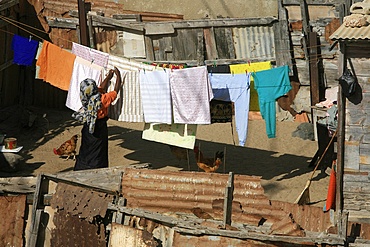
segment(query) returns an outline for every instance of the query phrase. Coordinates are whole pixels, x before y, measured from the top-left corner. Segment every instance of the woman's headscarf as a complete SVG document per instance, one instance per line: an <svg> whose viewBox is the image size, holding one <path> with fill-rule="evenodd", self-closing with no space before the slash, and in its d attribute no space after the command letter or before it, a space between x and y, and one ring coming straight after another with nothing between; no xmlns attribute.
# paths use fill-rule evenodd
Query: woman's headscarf
<svg viewBox="0 0 370 247"><path fill-rule="evenodd" d="M77 112L74 112L72 116L79 121L84 123L86 122L89 127L89 133L94 133L95 124L97 117L97 112L101 107L101 96L99 92L98 93L98 88L95 81L92 79L87 78L81 82L80 87L80 97L82 105L81 109Z"/></svg>

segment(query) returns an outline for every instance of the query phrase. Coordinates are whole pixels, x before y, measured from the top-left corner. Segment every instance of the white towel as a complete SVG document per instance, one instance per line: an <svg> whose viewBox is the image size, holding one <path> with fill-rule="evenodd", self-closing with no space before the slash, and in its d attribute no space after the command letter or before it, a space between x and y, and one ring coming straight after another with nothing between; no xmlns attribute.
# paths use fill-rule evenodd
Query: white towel
<svg viewBox="0 0 370 247"><path fill-rule="evenodd" d="M80 99L80 83L87 78L94 79L99 86L102 75L103 67L97 65L77 56L75 60L68 92L66 101L65 105L72 110L77 111L83 106Z"/></svg>
<svg viewBox="0 0 370 247"><path fill-rule="evenodd" d="M193 124L211 124L210 109L210 101L213 97L212 89L208 78L208 74L206 66L201 66L201 67L173 70L170 74L170 81L172 101L173 105L174 123Z"/></svg>
<svg viewBox="0 0 370 247"><path fill-rule="evenodd" d="M152 71L148 71L140 70L140 87L142 100L143 104L144 120L147 123L161 123L172 124L172 111L170 90L169 79L169 71L164 70Z"/></svg>
<svg viewBox="0 0 370 247"><path fill-rule="evenodd" d="M133 122L144 122L143 113L142 103L140 91L139 76L139 70L144 69L147 71L153 70L156 67L142 63L135 60L117 56L110 54L107 69L107 71L116 67L120 70L122 76L127 73L124 86L120 91L116 100L112 104L109 109L109 117L113 119L118 121ZM108 91L114 90L114 85L116 80L115 75L111 80L112 82L110 86L109 85Z"/></svg>
<svg viewBox="0 0 370 247"><path fill-rule="evenodd" d="M119 121L132 122L144 122L143 115L142 104L140 91L139 78L139 71L121 71L122 76L126 73L125 83L123 87L120 91L117 98L111 105L109 108L109 118ZM113 79L114 82L108 91L113 90L115 82Z"/></svg>

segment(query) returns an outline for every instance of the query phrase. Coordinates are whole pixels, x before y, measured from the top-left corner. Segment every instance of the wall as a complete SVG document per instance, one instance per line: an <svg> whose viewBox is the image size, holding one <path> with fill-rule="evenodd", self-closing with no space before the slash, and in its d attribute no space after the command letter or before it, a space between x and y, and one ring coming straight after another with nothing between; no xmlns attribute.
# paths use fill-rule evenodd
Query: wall
<svg viewBox="0 0 370 247"><path fill-rule="evenodd" d="M352 57L347 60L348 66L357 77L360 87L356 88L356 94L346 99L345 128L345 137L344 160L345 167L344 174L344 186L343 190L344 202L344 209L350 210L350 217L355 217L362 218L370 216L370 180L369 176L370 166L370 106L369 108L370 95L369 91L370 87L370 77L369 72L370 68L369 49L363 46L369 47L368 42L357 42L354 47L346 49L346 56Z"/></svg>
<svg viewBox="0 0 370 247"><path fill-rule="evenodd" d="M123 3L125 10L141 11L165 13L176 14L180 14L184 15L184 19L188 19L217 18L218 16L236 18L277 16L277 1L269 0L248 1L242 0L233 0L229 1L223 0L194 0L190 1L176 0L169 1L163 0L138 1L124 0L114 0L115 3Z"/></svg>

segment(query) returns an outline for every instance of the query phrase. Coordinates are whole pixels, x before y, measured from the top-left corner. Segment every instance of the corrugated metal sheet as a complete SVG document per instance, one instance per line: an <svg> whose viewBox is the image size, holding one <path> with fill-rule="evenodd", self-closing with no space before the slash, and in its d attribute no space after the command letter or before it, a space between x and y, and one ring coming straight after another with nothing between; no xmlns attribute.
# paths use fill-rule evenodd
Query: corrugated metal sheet
<svg viewBox="0 0 370 247"><path fill-rule="evenodd" d="M370 25L361 27L346 27L343 23L329 38L333 40L363 40L370 39Z"/></svg>
<svg viewBox="0 0 370 247"><path fill-rule="evenodd" d="M24 224L26 201L26 195L21 195L17 196L0 196L0 208L1 206L0 215L1 222L0 227L0 246L23 246L23 236Z"/></svg>
<svg viewBox="0 0 370 247"><path fill-rule="evenodd" d="M322 232L327 230L332 224L330 220L330 214L323 212L322 208L309 205L305 205L301 206L297 204L290 203L277 201L271 201L272 206L277 208L281 208L284 212L288 212L292 214L292 216L296 223L298 223L301 227L307 231L318 232Z"/></svg>
<svg viewBox="0 0 370 247"><path fill-rule="evenodd" d="M152 170L146 170L126 169L125 173L122 179L122 191L123 195L127 200L127 207L134 208L140 208L156 212L178 212L193 213L196 208L204 214L208 214L214 219L223 220L223 203L226 184L229 176L224 174L195 172L175 172ZM300 228L308 231L317 232L321 232L327 230L331 225L329 214L325 214L321 208L306 205L302 206L295 204L280 202L272 202L264 195L264 191L260 183L260 178L255 176L235 175L232 214L232 222L238 223L249 224L258 226L263 220L272 225L271 229L280 234L302 236L303 234Z"/></svg>
<svg viewBox="0 0 370 247"><path fill-rule="evenodd" d="M228 176L224 174L196 172L178 172L151 170L146 170L126 169L125 173L122 180L122 193L127 200L129 207L138 207L163 212L170 210L188 212L192 209L198 207L202 208L205 212L213 212L212 203L215 200L224 198L225 188L227 184ZM264 190L260 183L260 177L252 176L235 175L234 188L234 201L238 201L243 205L269 205L269 200L264 194Z"/></svg>
<svg viewBox="0 0 370 247"><path fill-rule="evenodd" d="M274 33L273 26L249 26L247 27L237 28L233 28L233 35L236 59L240 59L261 60L261 59L268 60L276 60L275 51Z"/></svg>
<svg viewBox="0 0 370 247"><path fill-rule="evenodd" d="M51 246L106 246L105 229L103 220L106 216L106 214L108 203L113 202L113 195L84 188L59 182L51 200L51 207L56 210L52 220L55 226L51 233Z"/></svg>

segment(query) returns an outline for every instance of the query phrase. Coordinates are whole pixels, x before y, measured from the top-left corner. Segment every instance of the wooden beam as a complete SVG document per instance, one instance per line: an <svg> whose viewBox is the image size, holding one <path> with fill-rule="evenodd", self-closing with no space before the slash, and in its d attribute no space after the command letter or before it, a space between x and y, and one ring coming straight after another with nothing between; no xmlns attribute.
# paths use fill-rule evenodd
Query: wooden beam
<svg viewBox="0 0 370 247"><path fill-rule="evenodd" d="M127 215L132 215L152 220L160 223L160 224L168 226L181 233L193 235L208 235L229 237L246 240L248 239L260 241L266 241L301 244L314 243L337 245L344 245L345 238L332 234L327 234L317 233L310 236L302 237L266 234L257 232L249 231L244 229L240 230L232 230L218 229L204 226L200 224L206 220L200 219L184 219L148 211L138 208L128 208L112 204L108 204L108 209L118 211ZM219 222L217 223L221 224L223 223Z"/></svg>
<svg viewBox="0 0 370 247"><path fill-rule="evenodd" d="M205 43L206 51L206 58L209 60L216 60L218 59L218 55L217 51L215 35L213 27L209 28L204 28L203 31Z"/></svg>
<svg viewBox="0 0 370 247"><path fill-rule="evenodd" d="M233 172L230 172L229 175L227 185L225 189L224 203L223 220L223 226L225 230L227 226L227 225L231 225L232 205L233 200L234 184L234 176Z"/></svg>
<svg viewBox="0 0 370 247"><path fill-rule="evenodd" d="M290 35L288 23L287 11L283 5L282 7L282 0L278 0L279 22L274 22L274 37L276 60L276 65L279 66L288 65L290 69L289 75L293 76L293 69L291 45L290 39Z"/></svg>
<svg viewBox="0 0 370 247"><path fill-rule="evenodd" d="M316 5L320 6L321 5L327 6L331 6L343 3L343 0L307 0L307 4L310 5ZM288 5L295 6L293 5L298 6L300 5L302 0L283 0L283 5L286 6L290 6Z"/></svg>
<svg viewBox="0 0 370 247"><path fill-rule="evenodd" d="M0 66L0 72L9 67L13 64L13 60L14 59L10 60L1 65Z"/></svg>
<svg viewBox="0 0 370 247"><path fill-rule="evenodd" d="M19 0L10 0L12 1L8 1L0 5L0 11L2 11L12 7L18 4L19 4Z"/></svg>
<svg viewBox="0 0 370 247"><path fill-rule="evenodd" d="M319 59L320 53L319 55L318 51L317 32L311 32L309 36L311 38L310 39L308 43L310 47L309 51L310 53L308 59L309 57L309 61L310 83L310 88L311 102L311 106L313 106L320 101L319 92L320 75L319 72Z"/></svg>
<svg viewBox="0 0 370 247"><path fill-rule="evenodd" d="M204 33L202 32L198 32L197 37L198 44L197 45L197 65L200 66L204 64Z"/></svg>
<svg viewBox="0 0 370 247"><path fill-rule="evenodd" d="M302 25L302 35L303 35L302 39L303 47L305 55L305 58L307 62L307 66L308 65L309 55L309 48L307 44L308 44L310 29L311 31L309 20L309 15L308 6L306 0L302 0L300 5L301 9Z"/></svg>

